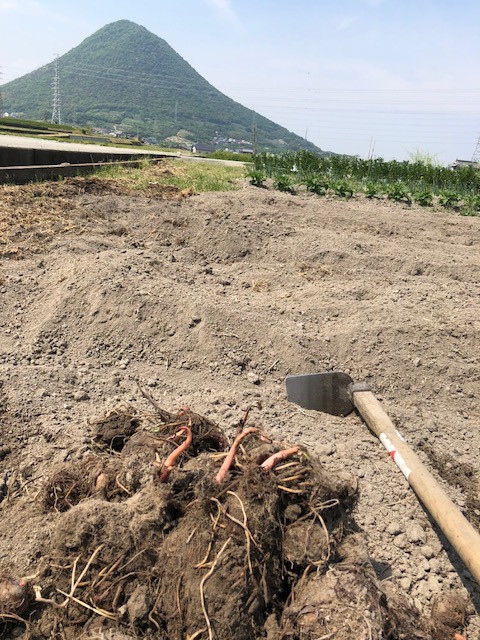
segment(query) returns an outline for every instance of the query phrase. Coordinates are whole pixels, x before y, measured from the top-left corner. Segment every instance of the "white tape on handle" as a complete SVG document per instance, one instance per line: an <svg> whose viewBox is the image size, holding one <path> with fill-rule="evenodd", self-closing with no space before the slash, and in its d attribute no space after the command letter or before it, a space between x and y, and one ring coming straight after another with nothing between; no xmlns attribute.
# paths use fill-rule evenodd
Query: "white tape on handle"
<svg viewBox="0 0 480 640"><path fill-rule="evenodd" d="M381 433L379 437L380 440L392 459L397 465L402 472L406 479L408 480L411 470L407 465L405 461L399 452L395 448L385 433Z"/></svg>

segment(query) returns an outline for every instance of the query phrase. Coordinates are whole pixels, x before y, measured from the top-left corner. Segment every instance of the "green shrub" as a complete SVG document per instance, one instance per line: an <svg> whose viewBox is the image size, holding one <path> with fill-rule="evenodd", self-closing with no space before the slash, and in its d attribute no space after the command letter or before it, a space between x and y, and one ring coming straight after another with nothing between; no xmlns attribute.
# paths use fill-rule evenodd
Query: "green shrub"
<svg viewBox="0 0 480 640"><path fill-rule="evenodd" d="M467 197L466 202L467 205L475 211L480 212L480 195L476 194L475 195L471 195Z"/></svg>
<svg viewBox="0 0 480 640"><path fill-rule="evenodd" d="M387 186L387 197L391 200L397 202L403 201L411 204L411 199L407 189L405 185L401 183L394 183L394 184Z"/></svg>
<svg viewBox="0 0 480 640"><path fill-rule="evenodd" d="M340 197L351 198L353 195L353 190L349 182L345 180L339 180L332 185L335 194Z"/></svg>
<svg viewBox="0 0 480 640"><path fill-rule="evenodd" d="M292 194L296 193L295 185L291 176L284 174L279 174L274 180L273 184L275 189Z"/></svg>
<svg viewBox="0 0 480 640"><path fill-rule="evenodd" d="M446 208L455 208L458 204L461 198L460 194L449 190L445 190L440 193L439 198L439 204Z"/></svg>
<svg viewBox="0 0 480 640"><path fill-rule="evenodd" d="M249 178L250 184L254 186L259 187L263 186L267 178L265 174L262 171L258 170L249 170L247 173L247 177Z"/></svg>
<svg viewBox="0 0 480 640"><path fill-rule="evenodd" d="M464 206L463 206L461 211L461 215L468 216L480 216L480 195L474 194L475 195L470 195L465 198Z"/></svg>
<svg viewBox="0 0 480 640"><path fill-rule="evenodd" d="M368 182L366 186L365 187L365 194L367 198L371 199L378 196L380 190L378 184L376 184L372 182Z"/></svg>
<svg viewBox="0 0 480 640"><path fill-rule="evenodd" d="M433 202L433 194L427 190L421 191L416 191L413 196L415 202L423 206L432 206Z"/></svg>
<svg viewBox="0 0 480 640"><path fill-rule="evenodd" d="M329 182L325 179L317 175L310 175L305 178L304 183L308 192L314 193L320 196L324 196L327 192L329 187Z"/></svg>
<svg viewBox="0 0 480 640"><path fill-rule="evenodd" d="M236 161L241 162L246 162L251 163L253 158L251 154L246 154L230 152L222 150L220 150L213 152L205 154L207 158L219 159Z"/></svg>

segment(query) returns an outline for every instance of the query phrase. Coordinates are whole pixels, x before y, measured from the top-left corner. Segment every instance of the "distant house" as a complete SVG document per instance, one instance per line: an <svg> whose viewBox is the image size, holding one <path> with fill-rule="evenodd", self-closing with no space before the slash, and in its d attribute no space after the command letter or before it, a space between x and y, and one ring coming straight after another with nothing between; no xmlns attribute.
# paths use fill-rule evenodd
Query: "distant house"
<svg viewBox="0 0 480 640"><path fill-rule="evenodd" d="M216 148L209 145L197 143L192 145L190 149L192 153L211 153L216 151Z"/></svg>
<svg viewBox="0 0 480 640"><path fill-rule="evenodd" d="M454 169L471 166L474 168L479 168L480 170L480 162L478 162L470 160L466 160L456 159L455 162L451 163L448 168Z"/></svg>

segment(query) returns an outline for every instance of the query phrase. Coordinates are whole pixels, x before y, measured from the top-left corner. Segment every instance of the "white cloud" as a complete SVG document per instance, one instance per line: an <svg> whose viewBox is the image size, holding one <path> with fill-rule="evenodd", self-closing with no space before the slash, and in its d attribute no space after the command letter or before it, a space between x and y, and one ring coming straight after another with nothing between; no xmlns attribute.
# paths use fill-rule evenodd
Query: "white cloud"
<svg viewBox="0 0 480 640"><path fill-rule="evenodd" d="M243 26L235 10L231 0L203 0L208 6L212 7L222 20L229 24L234 26L238 29L243 29Z"/></svg>

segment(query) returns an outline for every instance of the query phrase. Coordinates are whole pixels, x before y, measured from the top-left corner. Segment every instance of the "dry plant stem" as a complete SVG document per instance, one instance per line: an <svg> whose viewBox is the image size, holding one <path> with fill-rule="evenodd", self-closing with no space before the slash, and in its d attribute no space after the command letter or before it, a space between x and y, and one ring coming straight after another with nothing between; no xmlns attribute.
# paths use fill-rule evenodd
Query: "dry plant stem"
<svg viewBox="0 0 480 640"><path fill-rule="evenodd" d="M158 631L162 630L160 626L157 622L153 617L153 613L155 612L158 605L159 600L162 594L159 588L158 587L156 595L155 602L148 615L148 620L156 626Z"/></svg>
<svg viewBox="0 0 480 640"><path fill-rule="evenodd" d="M298 462L296 461L291 461L293 462L286 463L276 467L277 471L283 470L289 468L296 466L298 466Z"/></svg>
<svg viewBox="0 0 480 640"><path fill-rule="evenodd" d="M252 408L248 407L245 412L242 418L240 419L238 427L237 433L241 433L241 432L245 427L245 425L247 421Z"/></svg>
<svg viewBox="0 0 480 640"><path fill-rule="evenodd" d="M175 416L167 411L161 408L158 404L153 398L149 392L142 388L138 381L136 383L141 393L148 402L152 405L163 422L169 422L175 419Z"/></svg>
<svg viewBox="0 0 480 640"><path fill-rule="evenodd" d="M115 479L115 481L118 487L123 490L123 491L129 495L132 495L130 491L124 486L123 486L119 480L119 475L117 475Z"/></svg>
<svg viewBox="0 0 480 640"><path fill-rule="evenodd" d="M259 433L259 429L252 427L248 427L250 428L243 429L241 433L237 435L232 446L230 450L215 478L215 481L220 484L224 481L225 477L229 470L232 464L235 457L236 452L242 440L248 435L252 433Z"/></svg>
<svg viewBox="0 0 480 640"><path fill-rule="evenodd" d="M105 545L101 544L94 550L78 579L75 579L76 569L77 564L80 558L80 555L76 558L73 564L71 580L71 588L68 594L61 591L57 588L57 591L66 596L66 599L60 604L51 599L46 599L41 596L41 587L34 585L33 587L35 594L35 601L49 604L57 608L65 608L69 602L70 599L77 600L73 595L95 558ZM79 604L85 604L80 601L79 600ZM91 608L88 605L87 608ZM110 616L114 614L109 614Z"/></svg>
<svg viewBox="0 0 480 640"><path fill-rule="evenodd" d="M266 471L270 471L280 462L291 457L300 451L300 447L296 446L276 453L268 458L261 464L261 468Z"/></svg>
<svg viewBox="0 0 480 640"><path fill-rule="evenodd" d="M105 568L99 573L97 577L93 583L92 587L99 587L107 578L118 566L121 562L123 558L123 556L121 556L111 565L109 569L105 572ZM98 578L100 578L99 582L97 582Z"/></svg>
<svg viewBox="0 0 480 640"><path fill-rule="evenodd" d="M326 537L327 547L327 555L326 560L328 560L331 554L330 539L329 533L325 523L321 515L313 508L312 507L312 511L314 515L319 521L324 531Z"/></svg>
<svg viewBox="0 0 480 640"><path fill-rule="evenodd" d="M207 551L202 561L194 566L195 570L196 569L202 568L209 565L208 560L213 543L215 535L215 531L222 512L220 508L215 519L210 513L212 520L212 537L207 549Z"/></svg>
<svg viewBox="0 0 480 640"><path fill-rule="evenodd" d="M118 569L118 572L122 571L124 569L129 565L138 557L147 551L147 549L143 549L138 552L133 556L124 564Z"/></svg>
<svg viewBox="0 0 480 640"><path fill-rule="evenodd" d="M180 588L183 577L183 575L181 575L178 580L177 582L176 591L176 596L177 610L179 615L181 616L182 610L181 611L180 600Z"/></svg>
<svg viewBox="0 0 480 640"><path fill-rule="evenodd" d="M27 634L30 630L30 625L29 621L26 620L15 614L1 613L0 614L0 619L11 619L19 622L24 624L26 628Z"/></svg>
<svg viewBox="0 0 480 640"><path fill-rule="evenodd" d="M68 594L57 588L58 592L66 597L67 601L72 600L78 604L99 615L113 620L116 619L116 615L110 612L97 608L91 606L72 595Z"/></svg>
<svg viewBox="0 0 480 640"><path fill-rule="evenodd" d="M187 634L187 636L186 640L195 640L200 636L206 631L207 631L207 628L202 628L204 629L201 629L196 632L191 636Z"/></svg>
<svg viewBox="0 0 480 640"><path fill-rule="evenodd" d="M175 465L177 460L185 451L189 447L192 442L192 435L191 431L189 427L184 426L179 429L179 432L186 432L187 436L184 442L173 451L168 457L165 461L162 467L160 474L160 482L165 482L168 478L171 472Z"/></svg>
<svg viewBox="0 0 480 640"><path fill-rule="evenodd" d="M279 489L283 491L288 493L299 494L305 493L305 491L303 490L298 490L289 488L281 485L277 485Z"/></svg>
<svg viewBox="0 0 480 640"><path fill-rule="evenodd" d="M306 475L304 471L303 473L292 476L286 477L288 478L283 478L281 479L283 483L289 482L293 482L298 480L302 480L305 476Z"/></svg>
<svg viewBox="0 0 480 640"><path fill-rule="evenodd" d="M195 527L189 535L186 541L186 544L190 544L189 543L195 534L197 530L198 527Z"/></svg>
<svg viewBox="0 0 480 640"><path fill-rule="evenodd" d="M253 542L258 549L258 545L248 527L246 510L243 503L238 495L232 491L228 491L228 494L233 495L238 501L240 505L244 519L243 523L226 511L219 502L219 501L214 498L211 499L216 503L219 510L222 513L229 519L243 529L246 537L248 567L251 575L253 576L253 569L251 561L251 555L250 551L251 547L250 542Z"/></svg>
<svg viewBox="0 0 480 640"><path fill-rule="evenodd" d="M209 617L206 609L204 593L204 587L205 583L208 579L213 573L223 553L230 542L231 538L229 537L223 545L215 558L209 571L205 574L200 583L200 594L202 610L204 615L207 626L209 640L213 640L213 633Z"/></svg>
<svg viewBox="0 0 480 640"><path fill-rule="evenodd" d="M233 492L228 493L235 496L239 502L241 507L244 519L243 523L243 527L245 534L247 550L247 558L248 566L250 573L253 579L253 569L251 559L251 550L250 539L254 539L247 525L247 517L244 506L241 500L238 495Z"/></svg>

